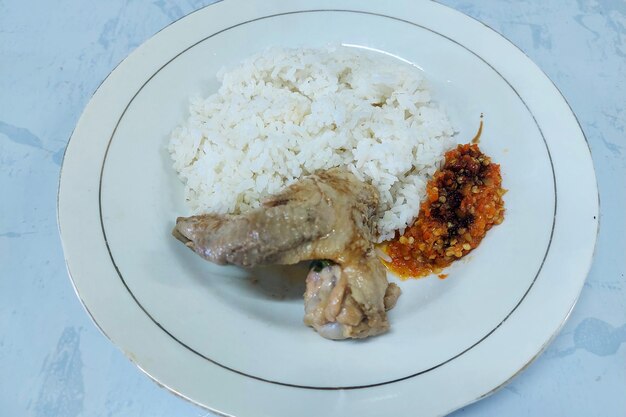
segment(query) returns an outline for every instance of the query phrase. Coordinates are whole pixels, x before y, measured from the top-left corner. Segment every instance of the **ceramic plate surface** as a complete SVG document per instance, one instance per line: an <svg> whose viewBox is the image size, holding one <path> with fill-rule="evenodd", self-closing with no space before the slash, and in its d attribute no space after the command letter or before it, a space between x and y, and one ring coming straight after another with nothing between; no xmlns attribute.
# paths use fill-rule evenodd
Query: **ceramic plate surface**
<svg viewBox="0 0 626 417"><path fill-rule="evenodd" d="M59 190L59 222L68 269L80 299L101 330L134 362L152 378L179 395L219 413L237 416L440 416L484 396L504 384L538 355L559 329L573 307L590 266L597 232L598 198L591 157L582 132L569 106L548 78L517 48L481 23L437 3L422 1L268 1L256 3L228 0L200 10L167 27L135 51L110 74L86 108L72 136L65 155ZM169 235L177 216L189 214L166 148L171 130L186 118L189 96L212 94L218 87L216 72L272 45L322 47L331 43L364 49L364 53L383 55L391 65L412 65L430 81L436 100L446 108L462 143L471 140L484 114L481 148L502 167L507 212L505 222L492 230L477 250L447 270L448 279L429 278L399 282L404 294L390 314L392 332L363 341L330 342L302 324L305 267L242 269L206 263Z"/></svg>

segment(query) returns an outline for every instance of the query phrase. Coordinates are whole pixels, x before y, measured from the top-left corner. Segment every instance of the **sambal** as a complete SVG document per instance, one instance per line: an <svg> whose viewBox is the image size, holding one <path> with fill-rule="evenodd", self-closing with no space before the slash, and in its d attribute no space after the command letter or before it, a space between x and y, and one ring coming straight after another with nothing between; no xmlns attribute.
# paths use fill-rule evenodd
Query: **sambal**
<svg viewBox="0 0 626 417"><path fill-rule="evenodd" d="M502 181L499 165L492 162L490 158L481 152L477 144L460 145L446 153L444 166L437 171L427 185L425 201L422 202L418 217L412 226L408 227L405 232L386 244L384 249L388 257L386 263L387 267L402 277L420 277L433 273L440 273L442 269L476 248L492 226L499 224L504 220L504 209Z"/></svg>

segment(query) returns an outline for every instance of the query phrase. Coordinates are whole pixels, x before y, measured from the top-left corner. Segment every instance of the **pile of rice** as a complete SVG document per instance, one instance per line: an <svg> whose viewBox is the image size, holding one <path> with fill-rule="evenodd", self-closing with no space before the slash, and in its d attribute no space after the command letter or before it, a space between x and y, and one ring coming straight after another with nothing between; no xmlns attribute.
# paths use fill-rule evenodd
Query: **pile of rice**
<svg viewBox="0 0 626 417"><path fill-rule="evenodd" d="M317 170L345 166L359 178L374 185L379 190L381 200L378 223L379 241L390 239L397 230L403 231L417 216L427 181L440 165L445 151L452 146L453 129L444 112L434 103L421 73L414 67L373 54L344 47L330 47L322 49L288 49L274 48L251 57L234 68L220 71L217 76L221 83L218 92L206 98L191 98L189 119L172 132L169 147L174 166L185 186L186 198L193 212L242 213L259 206L263 198L278 191L302 177Z"/></svg>

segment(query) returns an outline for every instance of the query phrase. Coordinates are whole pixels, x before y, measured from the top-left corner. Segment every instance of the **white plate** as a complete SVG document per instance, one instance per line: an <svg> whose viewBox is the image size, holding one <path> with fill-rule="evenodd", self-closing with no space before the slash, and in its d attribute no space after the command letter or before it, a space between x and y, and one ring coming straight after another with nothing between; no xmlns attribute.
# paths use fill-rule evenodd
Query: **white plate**
<svg viewBox="0 0 626 417"><path fill-rule="evenodd" d="M494 391L529 363L557 332L574 305L590 265L597 233L598 199L593 166L585 139L570 108L548 78L518 49L484 25L437 3L425 1L320 1L313 5L306 0L251 2L230 0L200 10L164 29L130 55L101 85L81 117L66 151L59 188L59 223L68 267L79 298L102 331L151 378L178 394L219 413L238 416L319 416L442 415ZM302 324L303 270L273 268L248 271L206 263L169 235L176 216L187 214L182 192L165 148L170 130L186 117L188 96L216 91L215 72L269 46L320 46L338 42L387 54L392 65L405 65L397 59L407 60L423 70L459 131L459 141L468 141L475 133L481 112L486 116L481 148L502 166L506 196L507 217L468 258L450 267L446 281L433 278L400 282L404 294L390 316L392 332L363 341L334 342L323 339Z"/></svg>

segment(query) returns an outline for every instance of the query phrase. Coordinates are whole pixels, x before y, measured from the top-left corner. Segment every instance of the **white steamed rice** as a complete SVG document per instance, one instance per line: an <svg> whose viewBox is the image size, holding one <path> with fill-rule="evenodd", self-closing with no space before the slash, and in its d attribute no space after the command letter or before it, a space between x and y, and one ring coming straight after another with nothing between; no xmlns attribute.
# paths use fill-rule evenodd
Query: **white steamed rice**
<svg viewBox="0 0 626 417"><path fill-rule="evenodd" d="M242 213L259 206L261 199L280 190L303 176L320 169L345 166L359 178L372 184L379 190L381 199L378 223L379 241L391 238L398 229L402 231L417 216L427 180L441 164L444 152L452 146L453 129L444 112L431 101L431 95L420 72L414 67L345 47L330 47L322 49L288 49L274 48L253 56L231 69L219 71L218 77L222 84L217 93L205 98L191 98L189 119L172 132L169 147L175 168L184 184L186 198L193 212Z"/></svg>

